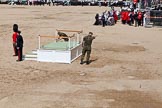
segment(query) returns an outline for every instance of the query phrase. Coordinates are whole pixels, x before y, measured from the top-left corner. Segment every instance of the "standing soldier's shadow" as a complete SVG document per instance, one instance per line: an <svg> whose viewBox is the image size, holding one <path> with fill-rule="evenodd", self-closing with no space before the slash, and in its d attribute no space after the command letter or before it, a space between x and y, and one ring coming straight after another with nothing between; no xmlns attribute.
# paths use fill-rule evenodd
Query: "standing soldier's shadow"
<svg viewBox="0 0 162 108"><path fill-rule="evenodd" d="M97 61L99 59L98 58L90 60L90 64L93 62Z"/></svg>
<svg viewBox="0 0 162 108"><path fill-rule="evenodd" d="M88 62L90 63L86 65L88 65L98 60L98 58L94 59L93 59ZM82 63L85 64L87 62L85 61Z"/></svg>

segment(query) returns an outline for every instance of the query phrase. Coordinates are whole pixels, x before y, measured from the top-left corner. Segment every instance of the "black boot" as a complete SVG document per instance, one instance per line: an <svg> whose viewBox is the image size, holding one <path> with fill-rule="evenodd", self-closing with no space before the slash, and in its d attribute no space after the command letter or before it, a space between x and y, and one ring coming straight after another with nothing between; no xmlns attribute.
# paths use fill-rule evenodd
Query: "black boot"
<svg viewBox="0 0 162 108"><path fill-rule="evenodd" d="M82 61L80 62L81 66L84 62Z"/></svg>
<svg viewBox="0 0 162 108"><path fill-rule="evenodd" d="M90 63L90 61L86 61L86 64L89 65Z"/></svg>

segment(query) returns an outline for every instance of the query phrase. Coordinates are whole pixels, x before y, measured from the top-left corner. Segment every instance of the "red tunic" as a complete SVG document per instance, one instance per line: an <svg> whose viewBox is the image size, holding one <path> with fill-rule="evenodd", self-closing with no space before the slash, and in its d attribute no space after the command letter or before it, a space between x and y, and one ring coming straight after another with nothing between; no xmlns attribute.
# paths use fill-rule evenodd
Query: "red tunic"
<svg viewBox="0 0 162 108"><path fill-rule="evenodd" d="M17 32L14 32L12 37L13 41L13 43L16 43L17 35L18 37Z"/></svg>
<svg viewBox="0 0 162 108"><path fill-rule="evenodd" d="M118 19L118 17L115 11L113 14L113 16L115 21L119 20Z"/></svg>
<svg viewBox="0 0 162 108"><path fill-rule="evenodd" d="M126 21L127 19L127 12L125 11L124 10L122 14L123 14L122 16L122 20Z"/></svg>
<svg viewBox="0 0 162 108"><path fill-rule="evenodd" d="M125 20L128 21L129 19L129 12L127 10L125 13Z"/></svg>
<svg viewBox="0 0 162 108"><path fill-rule="evenodd" d="M142 18L142 13L140 11L138 14L138 19L141 20Z"/></svg>

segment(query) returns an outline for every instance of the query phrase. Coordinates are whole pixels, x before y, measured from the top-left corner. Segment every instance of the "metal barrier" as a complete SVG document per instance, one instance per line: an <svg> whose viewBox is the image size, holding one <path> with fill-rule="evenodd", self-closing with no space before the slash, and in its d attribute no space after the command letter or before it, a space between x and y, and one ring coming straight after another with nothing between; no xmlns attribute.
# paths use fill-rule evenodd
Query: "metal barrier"
<svg viewBox="0 0 162 108"><path fill-rule="evenodd" d="M162 10L147 10L144 16L144 23L145 27L158 26L162 26Z"/></svg>

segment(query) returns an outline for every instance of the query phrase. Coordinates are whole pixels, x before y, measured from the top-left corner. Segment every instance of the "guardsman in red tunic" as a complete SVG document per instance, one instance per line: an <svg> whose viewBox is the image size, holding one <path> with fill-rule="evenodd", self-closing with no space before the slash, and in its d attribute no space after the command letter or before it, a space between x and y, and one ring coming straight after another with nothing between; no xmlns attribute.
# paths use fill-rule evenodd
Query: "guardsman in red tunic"
<svg viewBox="0 0 162 108"><path fill-rule="evenodd" d="M17 56L18 54L16 44L17 35L19 34L17 34L18 30L18 26L19 25L15 24L13 26L13 32L14 32L12 36L13 43L14 55L12 56Z"/></svg>

